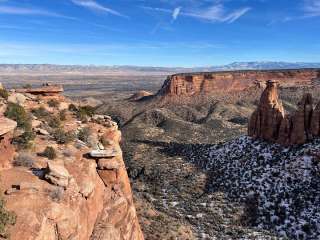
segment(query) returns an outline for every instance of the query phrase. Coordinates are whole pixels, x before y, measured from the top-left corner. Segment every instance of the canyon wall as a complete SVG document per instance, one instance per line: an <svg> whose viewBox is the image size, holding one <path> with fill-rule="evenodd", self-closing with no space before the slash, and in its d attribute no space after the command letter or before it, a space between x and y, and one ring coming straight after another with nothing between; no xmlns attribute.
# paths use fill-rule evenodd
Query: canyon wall
<svg viewBox="0 0 320 240"><path fill-rule="evenodd" d="M300 69L298 70L258 70L238 71L218 72L196 73L176 74L168 77L158 94L160 95L174 97L188 97L200 94L203 95L207 95L213 92L223 91L224 92L240 91L257 84L260 85L264 85L265 81L272 79L279 82L284 86L297 85L309 85L320 80L320 69Z"/></svg>
<svg viewBox="0 0 320 240"><path fill-rule="evenodd" d="M256 139L261 139L285 145L303 144L312 139L320 136L320 101L314 109L312 95L308 93L304 95L300 102L298 103L297 110L291 114L286 114L281 101L278 96L278 90L279 82L270 80L267 81L265 89L261 96L259 104L257 108L253 113L249 121L248 130L248 135Z"/></svg>

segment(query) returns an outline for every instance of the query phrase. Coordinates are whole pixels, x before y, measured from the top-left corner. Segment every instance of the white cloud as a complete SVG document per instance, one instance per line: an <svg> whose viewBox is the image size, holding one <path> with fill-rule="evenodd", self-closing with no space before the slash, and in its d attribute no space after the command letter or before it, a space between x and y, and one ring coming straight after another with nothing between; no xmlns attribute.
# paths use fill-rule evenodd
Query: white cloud
<svg viewBox="0 0 320 240"><path fill-rule="evenodd" d="M309 17L313 17L320 16L320 0L305 0L304 3L304 9L305 15Z"/></svg>
<svg viewBox="0 0 320 240"><path fill-rule="evenodd" d="M172 17L173 21L177 19L181 11L181 7L176 7L173 12L172 15Z"/></svg>
<svg viewBox="0 0 320 240"><path fill-rule="evenodd" d="M173 13L168 9L161 8L143 7L145 9L155 11L172 14L172 17L174 21L178 16L182 16L195 18L201 20L212 22L223 22L232 23L252 9L250 7L246 7L237 9L230 12L226 11L226 10L222 4L216 4L218 5L214 5L207 8L196 9L192 9L187 11L183 11L182 12L181 7L177 8L174 9Z"/></svg>
<svg viewBox="0 0 320 240"><path fill-rule="evenodd" d="M76 5L90 9L90 10L103 12L117 16L124 17L128 17L120 13L119 12L112 9L104 6L100 4L99 3L92 0L72 0L70 1Z"/></svg>
<svg viewBox="0 0 320 240"><path fill-rule="evenodd" d="M53 12L42 9L30 8L11 7L9 6L0 6L0 14L20 15L37 15L42 16L57 17L61 18L74 19L74 18L63 15Z"/></svg>
<svg viewBox="0 0 320 240"><path fill-rule="evenodd" d="M192 17L212 22L226 22L231 23L235 21L249 11L251 8L248 7L237 9L231 12L227 13L223 6L224 5L219 4L210 7L206 9L195 11L181 13L181 15L189 16Z"/></svg>

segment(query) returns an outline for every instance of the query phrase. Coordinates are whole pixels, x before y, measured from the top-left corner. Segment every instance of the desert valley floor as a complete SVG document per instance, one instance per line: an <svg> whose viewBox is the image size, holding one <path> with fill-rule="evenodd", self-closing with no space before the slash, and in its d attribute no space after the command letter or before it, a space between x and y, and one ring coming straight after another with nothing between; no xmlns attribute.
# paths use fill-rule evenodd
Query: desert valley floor
<svg viewBox="0 0 320 240"><path fill-rule="evenodd" d="M258 86L249 87L237 94L226 92L190 99L179 98L172 100L150 97L149 94L156 94L162 86L168 73L159 73L140 76L119 75L115 76L73 74L0 74L0 81L8 88L29 84L38 86L45 82L64 85L64 94L76 102L86 101L97 106L96 113L109 115L118 124L122 134L121 148L124 154L124 160L131 183L135 205L142 230L146 240L169 239L215 239L219 240L240 239L264 240L279 239L319 239L320 231L320 188L319 165L311 153L320 151L319 140L314 140L298 147L285 147L253 139L247 136L248 119L257 106L264 87ZM297 104L305 93L311 93L316 104L320 99L320 86L315 82L311 84L279 86L279 94L286 112L293 113L297 108ZM255 192L264 196L262 201L256 201ZM283 197L284 188L290 189L289 193ZM309 193L305 194L303 189L309 189ZM134 99L129 97L138 92ZM301 208L308 209L301 213Z"/></svg>

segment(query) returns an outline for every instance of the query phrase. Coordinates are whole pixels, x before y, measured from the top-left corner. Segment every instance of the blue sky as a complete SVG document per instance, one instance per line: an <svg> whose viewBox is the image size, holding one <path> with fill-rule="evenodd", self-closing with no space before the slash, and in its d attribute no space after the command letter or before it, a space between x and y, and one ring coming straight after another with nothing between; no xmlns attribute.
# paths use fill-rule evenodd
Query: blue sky
<svg viewBox="0 0 320 240"><path fill-rule="evenodd" d="M320 62L320 0L0 0L0 63L42 63L65 64L126 65L171 66L204 66L225 64L237 61L263 61Z"/></svg>

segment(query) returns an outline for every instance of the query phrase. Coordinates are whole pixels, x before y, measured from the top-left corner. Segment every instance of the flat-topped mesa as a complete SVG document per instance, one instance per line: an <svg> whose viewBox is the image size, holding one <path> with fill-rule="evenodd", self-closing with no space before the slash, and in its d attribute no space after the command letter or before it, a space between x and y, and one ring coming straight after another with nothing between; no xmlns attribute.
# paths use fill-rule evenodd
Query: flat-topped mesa
<svg viewBox="0 0 320 240"><path fill-rule="evenodd" d="M158 93L160 95L170 97L189 97L201 94L201 95L205 95L216 92L226 92L241 91L250 87L259 85L261 87L264 85L262 83L270 79L278 81L282 86L305 85L310 85L319 81L320 77L320 69L298 69L294 70L257 70L237 71L215 72L193 73L177 74L169 76Z"/></svg>
<svg viewBox="0 0 320 240"><path fill-rule="evenodd" d="M248 135L256 139L261 139L285 145L289 145L302 144L316 137L320 137L320 102L317 106L314 110L313 108L313 102L311 94L308 93L304 95L302 99L298 104L297 110L291 115L286 115L281 102L279 99L277 90L278 84L276 81L267 81L266 87L260 99L259 105L250 118L248 128Z"/></svg>
<svg viewBox="0 0 320 240"><path fill-rule="evenodd" d="M15 89L15 92L22 93L29 93L35 95L53 95L57 95L63 92L64 90L62 85L54 85L46 84L41 87L35 88L31 88Z"/></svg>

